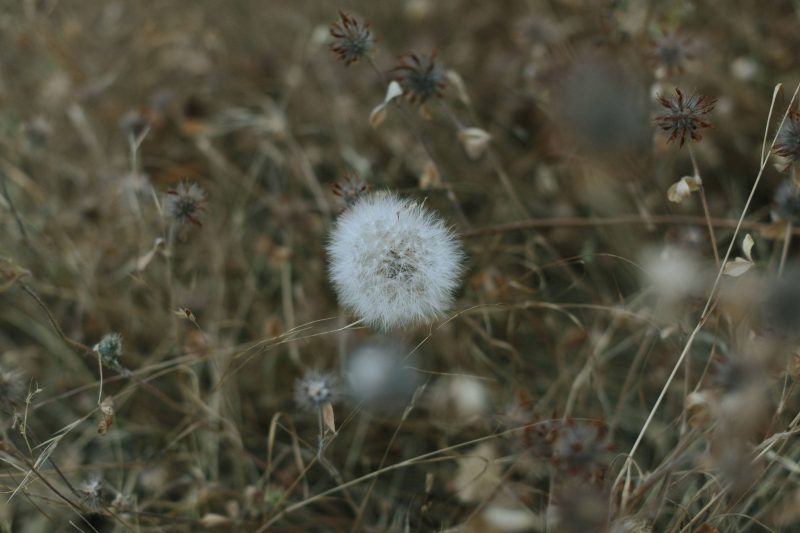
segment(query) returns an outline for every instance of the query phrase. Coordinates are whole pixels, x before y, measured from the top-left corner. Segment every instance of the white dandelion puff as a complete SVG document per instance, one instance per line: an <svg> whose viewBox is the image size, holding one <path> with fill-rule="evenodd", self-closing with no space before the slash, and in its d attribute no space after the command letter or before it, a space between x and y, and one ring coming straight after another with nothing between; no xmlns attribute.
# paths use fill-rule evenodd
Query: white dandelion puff
<svg viewBox="0 0 800 533"><path fill-rule="evenodd" d="M408 325L428 322L444 313L450 306L462 272L463 252L452 231L428 209L413 201L400 199L389 193L376 193L363 197L338 218L328 245L330 275L341 304L352 311L369 325L385 330Z"/></svg>
<svg viewBox="0 0 800 533"><path fill-rule="evenodd" d="M405 405L412 395L418 383L417 374L411 367L411 358L406 355L408 351L402 346L390 341L371 342L361 346L349 356L346 372L346 379L349 390L354 400L364 405L367 410L392 410L397 407Z"/></svg>
<svg viewBox="0 0 800 533"><path fill-rule="evenodd" d="M295 382L295 400L298 406L305 410L311 411L321 408L324 404L336 402L338 398L336 378L331 374L326 373L316 370L311 370Z"/></svg>

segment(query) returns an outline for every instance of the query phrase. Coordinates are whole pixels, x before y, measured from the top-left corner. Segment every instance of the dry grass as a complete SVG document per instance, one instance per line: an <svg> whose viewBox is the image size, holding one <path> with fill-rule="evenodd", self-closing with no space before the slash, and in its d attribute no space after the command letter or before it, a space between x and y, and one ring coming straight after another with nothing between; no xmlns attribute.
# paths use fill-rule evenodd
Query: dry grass
<svg viewBox="0 0 800 533"><path fill-rule="evenodd" d="M0 7L0 402L2 413L0 531L666 531L793 531L800 527L800 408L796 384L800 371L800 268L796 243L800 206L775 193L796 171L774 155L776 136L796 98L799 7L791 1L642 2L411 0L385 2L115 1L22 0ZM343 202L330 189L346 175L423 202L454 226L469 260L451 313L427 326L379 334L340 308L328 278L325 244ZM702 141L680 148L654 125L658 94L674 95L674 87L718 99ZM373 406L348 384L356 349L371 344L403 354L391 405ZM397 97L376 114L401 53L407 66L434 51L444 82L422 104ZM378 51L347 66L330 51L328 27L342 9L369 21ZM303 411L295 400L295 382L313 369L339 378L334 405ZM196 182L205 192L191 213L172 203L182 182ZM679 204L668 199L682 175L703 179ZM122 335L121 358L97 342L113 331Z"/></svg>

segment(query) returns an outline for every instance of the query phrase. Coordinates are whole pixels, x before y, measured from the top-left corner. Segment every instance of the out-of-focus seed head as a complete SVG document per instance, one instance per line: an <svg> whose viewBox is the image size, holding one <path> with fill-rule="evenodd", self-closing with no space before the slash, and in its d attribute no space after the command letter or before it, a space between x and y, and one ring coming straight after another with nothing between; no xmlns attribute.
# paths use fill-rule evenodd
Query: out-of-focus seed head
<svg viewBox="0 0 800 533"><path fill-rule="evenodd" d="M345 208L349 207L356 203L361 197L369 191L369 184L357 175L345 175L342 179L331 186L332 192L338 197Z"/></svg>
<svg viewBox="0 0 800 533"><path fill-rule="evenodd" d="M568 419L554 423L547 437L551 450L551 461L556 467L573 475L581 475L593 480L602 478L606 470L610 445L606 437L606 425L600 421L580 421L572 419Z"/></svg>
<svg viewBox="0 0 800 533"><path fill-rule="evenodd" d="M688 38L677 30L669 31L666 30L659 33L650 43L649 57L654 65L662 69L665 75L669 76L683 72L688 61L692 60L695 56L694 43Z"/></svg>
<svg viewBox="0 0 800 533"><path fill-rule="evenodd" d="M362 404L364 408L375 411L390 411L403 406L410 400L418 382L417 375L407 360L408 351L398 344L387 341L367 343L354 351L348 359L346 378L349 390L354 400Z"/></svg>
<svg viewBox="0 0 800 533"><path fill-rule="evenodd" d="M78 488L78 492L81 498L81 501L88 511L94 513L98 512L104 507L104 482L102 478L98 476L96 476L82 483Z"/></svg>
<svg viewBox="0 0 800 533"><path fill-rule="evenodd" d="M118 333L109 333L104 336L93 348L100 356L102 362L109 368L116 369L120 367L120 359L123 352L121 335Z"/></svg>
<svg viewBox="0 0 800 533"><path fill-rule="evenodd" d="M791 222L795 224L800 223L800 188L795 180L791 179L786 179L777 189L774 196L774 207L773 212L777 218L784 221Z"/></svg>
<svg viewBox="0 0 800 533"><path fill-rule="evenodd" d="M702 137L700 130L712 127L705 117L714 107L716 100L703 95L695 94L687 97L680 89L676 88L674 97L658 96L658 102L667 109L666 113L657 116L655 120L657 125L663 130L669 134L668 143L679 138L681 148L684 144L687 136L694 142L700 141Z"/></svg>
<svg viewBox="0 0 800 533"><path fill-rule="evenodd" d="M436 51L429 54L408 54L401 56L398 64L393 70L397 75L396 79L403 89L403 93L411 103L424 103L432 97L441 97L446 85L444 68L436 60Z"/></svg>
<svg viewBox="0 0 800 533"><path fill-rule="evenodd" d="M182 182L174 189L168 191L164 203L164 210L168 218L173 221L181 227L184 227L190 224L197 226L201 226L201 220L205 207L206 193L198 184L194 183Z"/></svg>
<svg viewBox="0 0 800 533"><path fill-rule="evenodd" d="M339 19L331 24L330 31L333 41L330 46L335 55L348 66L371 53L375 47L375 40L371 33L369 24L354 16L340 12Z"/></svg>
<svg viewBox="0 0 800 533"><path fill-rule="evenodd" d="M776 155L785 158L788 167L800 161L800 112L791 109L777 135L773 150Z"/></svg>
<svg viewBox="0 0 800 533"><path fill-rule="evenodd" d="M786 271L782 277L772 281L767 289L763 309L765 328L780 338L795 340L800 338L800 308L797 304L800 300L800 269L794 268Z"/></svg>
<svg viewBox="0 0 800 533"><path fill-rule="evenodd" d="M336 379L332 374L325 373L315 370L308 372L301 378L296 381L295 386L295 400L298 406L306 410L312 411L319 409L326 403L333 403L337 400Z"/></svg>

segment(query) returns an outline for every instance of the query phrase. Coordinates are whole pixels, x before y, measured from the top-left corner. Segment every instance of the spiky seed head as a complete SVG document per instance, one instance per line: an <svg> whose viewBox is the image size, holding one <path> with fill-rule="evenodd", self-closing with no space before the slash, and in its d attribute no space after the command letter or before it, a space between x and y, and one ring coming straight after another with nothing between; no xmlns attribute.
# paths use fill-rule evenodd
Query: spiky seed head
<svg viewBox="0 0 800 533"><path fill-rule="evenodd" d="M375 40L371 33L369 23L346 13L340 12L339 19L331 24L330 31L333 41L330 46L335 55L348 66L371 53L375 47Z"/></svg>
<svg viewBox="0 0 800 533"><path fill-rule="evenodd" d="M321 371L313 370L308 372L301 378L295 381L295 400L298 406L306 410L315 410L320 408L326 403L333 403L337 400L336 379L332 374L320 372Z"/></svg>
<svg viewBox="0 0 800 533"><path fill-rule="evenodd" d="M390 193L374 193L361 198L338 218L328 243L329 269L331 279L341 304L369 324L383 330L429 322L444 313L450 306L462 273L463 253L452 232L443 221L422 205L410 200L402 200Z"/></svg>
<svg viewBox="0 0 800 533"><path fill-rule="evenodd" d="M787 163L786 168L800 161L800 112L791 109L777 135L773 149L775 154L786 159Z"/></svg>
<svg viewBox="0 0 800 533"><path fill-rule="evenodd" d="M101 360L107 367L115 369L120 367L120 360L123 352L121 335L118 333L108 333L92 348L100 355Z"/></svg>
<svg viewBox="0 0 800 533"><path fill-rule="evenodd" d="M433 97L440 97L446 86L445 81L445 72L441 65L436 61L436 51L429 54L408 54L401 56L398 64L393 70L397 75L396 80L400 85L406 98L412 103L423 103Z"/></svg>
<svg viewBox="0 0 800 533"><path fill-rule="evenodd" d="M649 57L654 64L664 69L665 73L669 75L680 73L684 70L686 63L695 57L695 50L694 43L688 38L680 32L676 30L670 31L664 30L651 41L650 46Z"/></svg>
<svg viewBox="0 0 800 533"><path fill-rule="evenodd" d="M176 223L179 227L184 227L190 224L197 226L201 226L201 221L205 207L206 193L197 183L181 182L176 188L168 191L164 201L164 211L169 219Z"/></svg>
<svg viewBox="0 0 800 533"><path fill-rule="evenodd" d="M675 97L658 96L658 102L667 109L666 113L657 116L655 120L657 125L669 134L668 143L678 139L682 148L688 135L694 143L702 139L700 131L705 128L710 128L711 124L704 118L714 107L716 100L703 95L695 94L687 96L677 87Z"/></svg>

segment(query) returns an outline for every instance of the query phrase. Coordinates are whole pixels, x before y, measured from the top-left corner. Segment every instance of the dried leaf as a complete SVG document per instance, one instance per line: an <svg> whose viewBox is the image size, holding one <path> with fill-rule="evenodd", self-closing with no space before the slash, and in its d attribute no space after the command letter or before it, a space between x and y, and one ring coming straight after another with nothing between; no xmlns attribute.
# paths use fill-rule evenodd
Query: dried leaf
<svg viewBox="0 0 800 533"><path fill-rule="evenodd" d="M470 159L475 160L479 159L485 152L492 137L488 132L480 128L463 128L458 134L458 138L464 147L467 154Z"/></svg>
<svg viewBox="0 0 800 533"><path fill-rule="evenodd" d="M675 203L680 203L691 195L691 193L699 190L702 183L701 178L690 176L684 176L678 181L672 184L668 190L667 193L668 200Z"/></svg>
<svg viewBox="0 0 800 533"><path fill-rule="evenodd" d="M164 239L159 237L155 241L152 249L142 256L137 259L136 264L136 272L142 272L146 268L158 252L160 248L162 248L165 242Z"/></svg>
<svg viewBox="0 0 800 533"><path fill-rule="evenodd" d="M465 85L462 78L459 73L453 70L448 70L446 73L447 80L456 90L458 97L465 105L470 106L470 99L467 93Z"/></svg>
<svg viewBox="0 0 800 533"><path fill-rule="evenodd" d="M729 276L734 277L739 277L745 273L753 266L752 262L740 257L736 257L733 261L726 263L722 274Z"/></svg>
<svg viewBox="0 0 800 533"><path fill-rule="evenodd" d="M97 432L101 435L105 435L113 424L114 416L113 397L108 397L102 401L99 407L102 415L102 419L98 424Z"/></svg>
<svg viewBox="0 0 800 533"><path fill-rule="evenodd" d="M744 236L742 247L743 252L746 258L752 263L753 261L751 253L754 245L754 241L751 235L749 233Z"/></svg>
<svg viewBox="0 0 800 533"><path fill-rule="evenodd" d="M387 105L395 98L402 95L402 89L400 85L397 81L392 81L388 86L384 101L373 109L370 114L369 121L371 128L377 128L385 119L387 114L386 109Z"/></svg>
<svg viewBox="0 0 800 533"><path fill-rule="evenodd" d="M384 104L380 104L372 110L370 114L369 121L370 126L374 129L379 127L382 124L386 117L386 112Z"/></svg>
<svg viewBox="0 0 800 533"><path fill-rule="evenodd" d="M419 187L424 190L441 187L442 184L440 175L437 167L434 162L430 160L426 162L419 180Z"/></svg>
<svg viewBox="0 0 800 533"><path fill-rule="evenodd" d="M331 402L326 402L321 407L322 411L322 415L324 426L328 429L334 434L336 430L335 425L335 419L333 407Z"/></svg>
<svg viewBox="0 0 800 533"><path fill-rule="evenodd" d="M229 523L230 519L223 515L212 513L206 513L200 521L201 525L206 529L215 528Z"/></svg>

